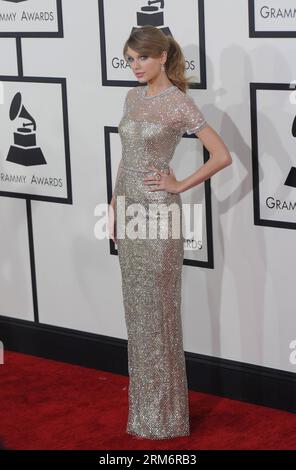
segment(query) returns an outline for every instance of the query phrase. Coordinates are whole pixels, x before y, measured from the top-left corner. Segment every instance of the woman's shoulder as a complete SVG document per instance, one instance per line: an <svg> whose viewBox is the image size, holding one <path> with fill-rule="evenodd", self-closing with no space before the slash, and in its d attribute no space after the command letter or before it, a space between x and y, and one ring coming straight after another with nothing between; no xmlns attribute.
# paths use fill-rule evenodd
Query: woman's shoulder
<svg viewBox="0 0 296 470"><path fill-rule="evenodd" d="M180 100L182 100L186 102L188 101L192 101L194 99L189 95L188 91L184 91L177 87L176 86L177 92L177 94Z"/></svg>
<svg viewBox="0 0 296 470"><path fill-rule="evenodd" d="M126 101L127 103L131 103L136 100L140 97L143 86L135 86L128 90L126 94Z"/></svg>
<svg viewBox="0 0 296 470"><path fill-rule="evenodd" d="M144 87L144 85L137 85L133 87L128 91L127 95L128 94L130 96L135 96L139 95L142 91Z"/></svg>
<svg viewBox="0 0 296 470"><path fill-rule="evenodd" d="M188 91L184 91L178 88L176 94L175 93L176 98L176 102L180 107L181 108L185 110L199 109L199 105L194 97L189 94Z"/></svg>

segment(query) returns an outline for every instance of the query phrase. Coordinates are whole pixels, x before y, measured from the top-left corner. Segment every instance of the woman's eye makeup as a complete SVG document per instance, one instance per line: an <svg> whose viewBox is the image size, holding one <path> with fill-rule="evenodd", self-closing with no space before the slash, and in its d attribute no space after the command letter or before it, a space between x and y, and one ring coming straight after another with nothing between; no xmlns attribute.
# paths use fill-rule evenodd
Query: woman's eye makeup
<svg viewBox="0 0 296 470"><path fill-rule="evenodd" d="M133 58L129 56L126 58L127 63L128 62L132 62L133 60ZM144 60L149 56L144 55L139 57L142 61L143 58Z"/></svg>

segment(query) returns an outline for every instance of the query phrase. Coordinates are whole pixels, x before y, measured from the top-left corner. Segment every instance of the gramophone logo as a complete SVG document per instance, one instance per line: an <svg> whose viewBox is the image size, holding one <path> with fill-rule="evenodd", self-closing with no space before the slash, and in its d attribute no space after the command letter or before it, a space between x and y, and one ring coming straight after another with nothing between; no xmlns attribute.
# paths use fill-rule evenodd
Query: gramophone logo
<svg viewBox="0 0 296 470"><path fill-rule="evenodd" d="M289 84L250 83L251 101L253 170L254 194L254 218L255 224L283 228L296 229L296 177L295 154L296 120L293 100L291 100L291 88Z"/></svg>
<svg viewBox="0 0 296 470"><path fill-rule="evenodd" d="M172 2L161 0L126 0L122 2L115 0L98 0L100 25L102 64L102 85L114 85L114 81L130 86L130 82L134 82L135 78L128 64L122 56L122 47L129 34L136 29L146 25L155 26L165 34L176 38L183 50L185 58L185 69L192 78L192 85L196 88L206 88L205 65L204 10L204 0L186 0L186 2ZM114 35L114 15L121 20ZM184 25L186 25L185 36L184 33ZM167 25L168 19L171 24Z"/></svg>
<svg viewBox="0 0 296 470"><path fill-rule="evenodd" d="M29 197L33 199L52 201L72 204L72 192L69 137L66 78L53 78L0 76L0 83L3 83L6 98L0 106L0 126L1 130L0 147L0 196L11 197Z"/></svg>
<svg viewBox="0 0 296 470"><path fill-rule="evenodd" d="M6 160L20 165L29 166L47 164L41 149L36 146L36 121L29 113L22 103L22 97L20 92L17 92L12 101L10 109L10 120L13 121L22 118L29 122L23 122L22 127L18 127L16 132L14 132L14 144L11 145Z"/></svg>
<svg viewBox="0 0 296 470"><path fill-rule="evenodd" d="M140 8L140 11L137 12L137 26L140 27L148 24L157 27L162 30L166 34L172 35L170 31L169 27L164 25L164 11L162 11L164 8L164 0L148 0L148 5ZM133 26L132 31L138 28L134 27ZM155 6L156 2L160 6Z"/></svg>
<svg viewBox="0 0 296 470"><path fill-rule="evenodd" d="M296 188L296 167L292 166L294 167L291 167L290 171L284 184L288 186ZM296 135L296 115L295 117L292 126L292 135L295 139Z"/></svg>

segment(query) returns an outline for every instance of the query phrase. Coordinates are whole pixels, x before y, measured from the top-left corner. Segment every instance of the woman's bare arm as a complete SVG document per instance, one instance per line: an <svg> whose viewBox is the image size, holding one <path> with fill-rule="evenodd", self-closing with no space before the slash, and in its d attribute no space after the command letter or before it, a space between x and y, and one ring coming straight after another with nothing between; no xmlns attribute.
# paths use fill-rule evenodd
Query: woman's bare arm
<svg viewBox="0 0 296 470"><path fill-rule="evenodd" d="M196 133L196 135L208 151L210 155L209 160L200 167L196 172L184 179L178 182L179 190L178 192L183 192L203 182L222 169L232 163L232 158L224 142L216 131L209 125L208 125Z"/></svg>

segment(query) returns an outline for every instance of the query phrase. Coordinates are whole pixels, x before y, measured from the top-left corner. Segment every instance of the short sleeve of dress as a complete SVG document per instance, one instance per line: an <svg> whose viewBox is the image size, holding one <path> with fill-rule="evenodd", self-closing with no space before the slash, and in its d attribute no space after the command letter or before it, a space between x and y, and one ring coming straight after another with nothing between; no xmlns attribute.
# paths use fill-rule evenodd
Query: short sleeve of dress
<svg viewBox="0 0 296 470"><path fill-rule="evenodd" d="M182 102L180 107L181 115L182 133L192 134L197 132L204 128L207 124L207 123L202 113L198 107L195 103L192 97L186 94L185 94Z"/></svg>

